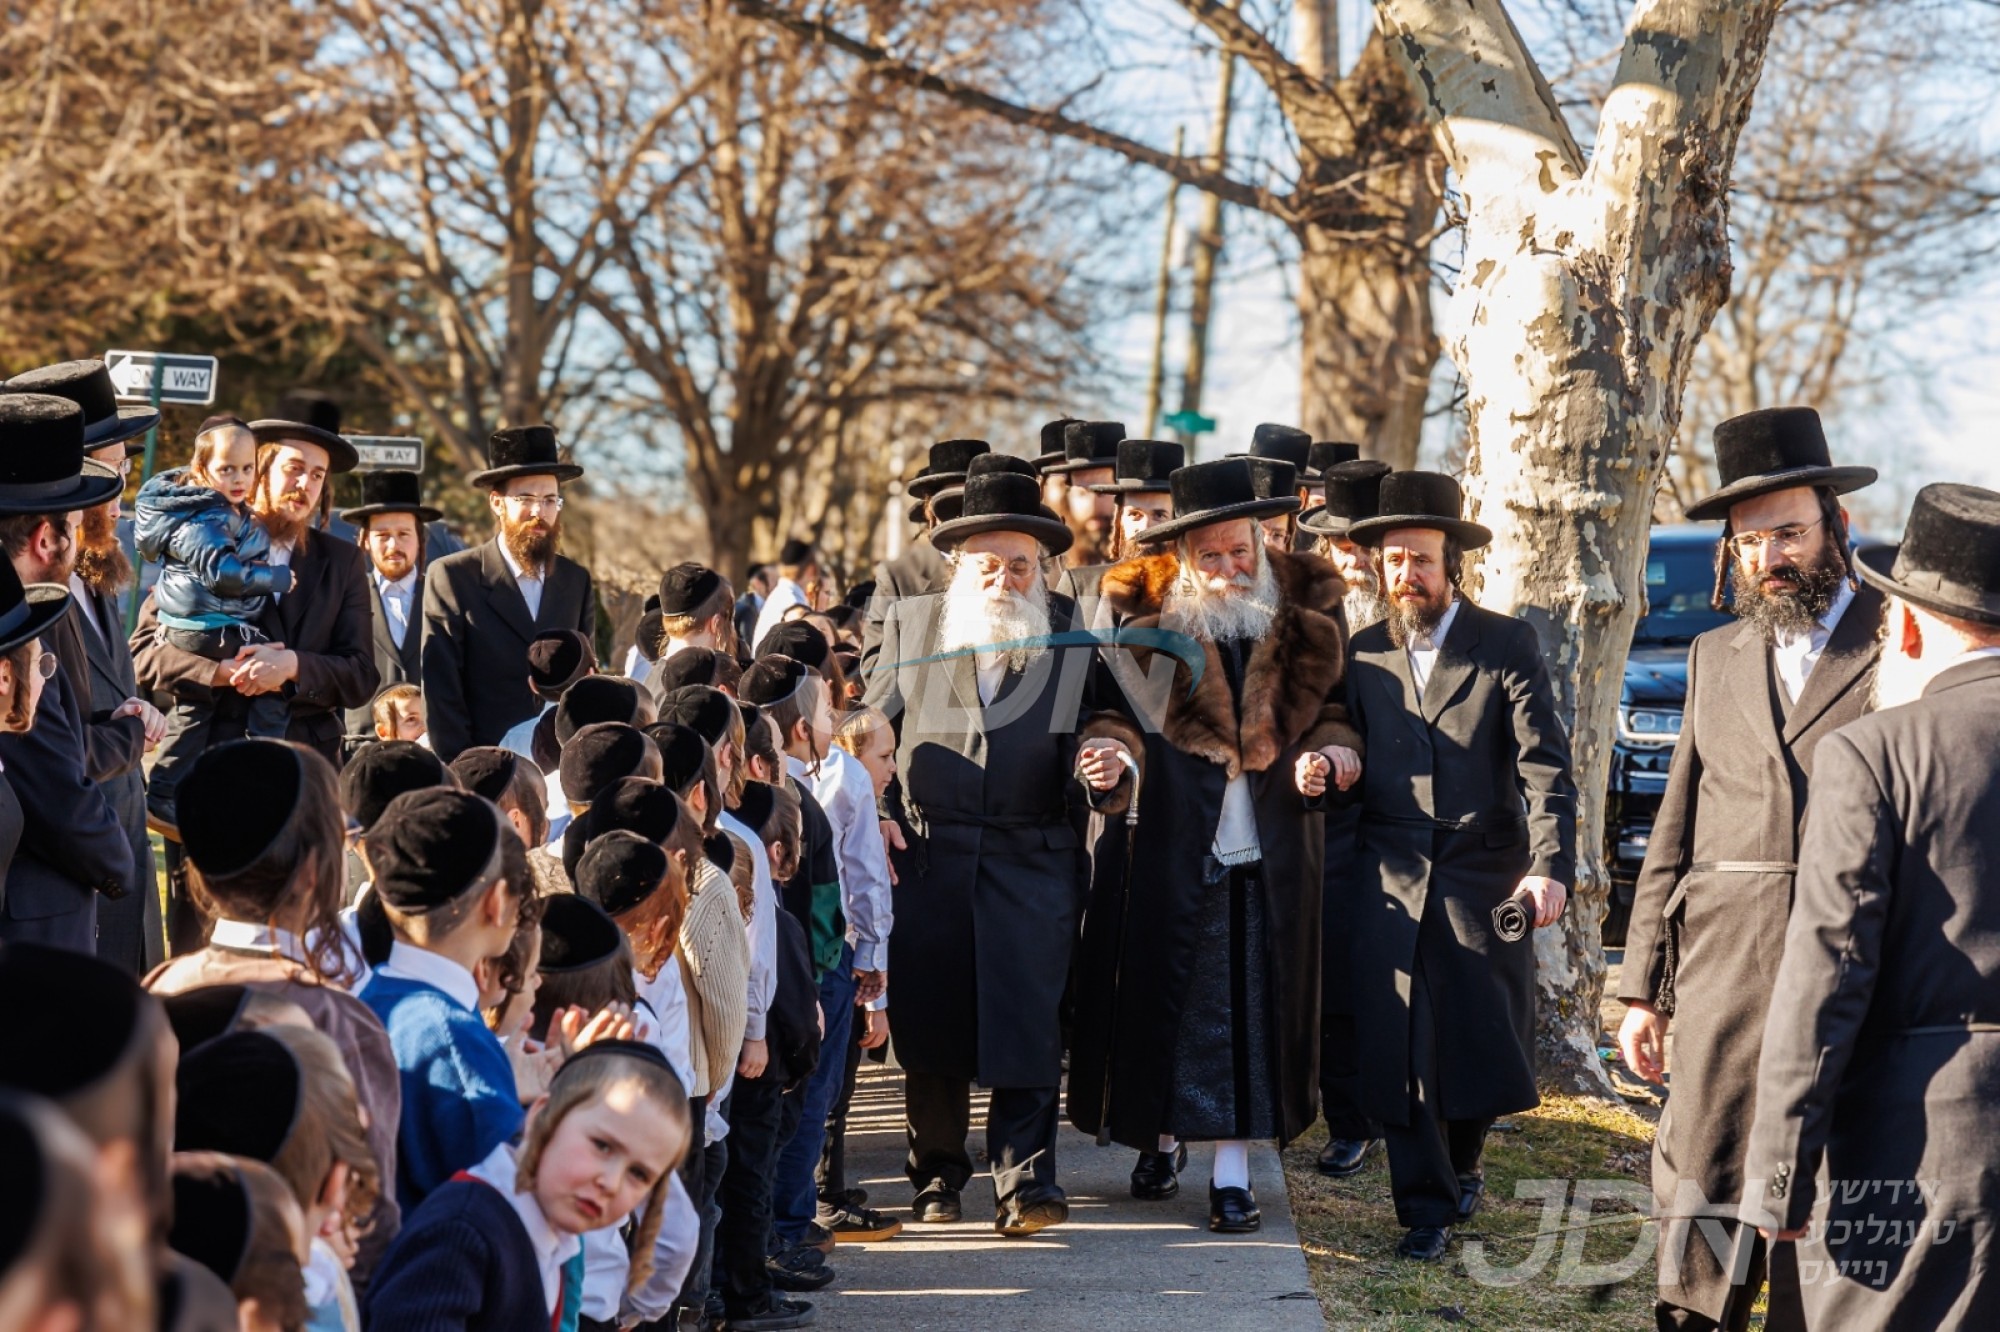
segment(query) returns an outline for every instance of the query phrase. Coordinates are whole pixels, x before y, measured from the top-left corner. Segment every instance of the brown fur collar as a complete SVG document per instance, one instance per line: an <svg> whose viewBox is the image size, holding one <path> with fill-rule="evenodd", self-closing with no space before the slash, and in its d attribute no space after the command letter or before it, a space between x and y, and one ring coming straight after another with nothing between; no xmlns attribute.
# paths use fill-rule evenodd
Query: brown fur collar
<svg viewBox="0 0 2000 1332"><path fill-rule="evenodd" d="M1330 563L1312 555L1274 551L1270 557L1280 594L1280 607L1270 633L1255 645L1246 664L1239 716L1214 643L1203 643L1207 663L1197 686L1189 693L1187 665L1178 665L1160 733L1177 749L1222 765L1230 776L1267 770L1284 752L1300 742L1358 744L1336 690L1344 674L1344 633L1333 611L1340 603L1344 583ZM1104 572L1101 587L1126 628L1156 628L1166 595L1179 572L1176 555L1162 554L1130 559ZM1142 673L1150 665L1152 650L1135 646L1129 649Z"/></svg>

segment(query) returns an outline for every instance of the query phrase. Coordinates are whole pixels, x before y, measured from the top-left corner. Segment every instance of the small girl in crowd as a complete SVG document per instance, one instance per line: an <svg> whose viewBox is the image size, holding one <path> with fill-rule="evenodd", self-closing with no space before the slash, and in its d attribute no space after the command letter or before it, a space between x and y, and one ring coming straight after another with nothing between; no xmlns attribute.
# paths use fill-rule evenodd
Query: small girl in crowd
<svg viewBox="0 0 2000 1332"><path fill-rule="evenodd" d="M618 1225L642 1206L627 1289L636 1289L647 1277L672 1172L679 1166L690 1141L689 1111L684 1089L659 1051L646 1043L613 1040L594 1043L570 1058L529 1112L520 1147L502 1143L484 1160L432 1192L409 1217L368 1290L365 1321L372 1332L475 1332L540 1332L572 1322L582 1282L581 1235Z"/></svg>
<svg viewBox="0 0 2000 1332"><path fill-rule="evenodd" d="M370 706L375 737L382 740L398 740L419 743L427 743L427 723L425 706L421 689L415 684L405 682L386 687L376 694Z"/></svg>
<svg viewBox="0 0 2000 1332"><path fill-rule="evenodd" d="M267 641L257 622L271 597L291 590L290 566L270 563L270 540L248 506L256 471L257 441L246 424L234 417L212 417L198 433L190 466L161 473L142 486L136 501L135 542L143 559L163 563L154 594L163 642L212 661L233 660L244 647ZM173 793L177 768L206 749L214 704L176 700L148 789L150 811L170 824L175 822ZM289 707L280 691L252 696L245 731L252 736L283 738L289 726Z"/></svg>

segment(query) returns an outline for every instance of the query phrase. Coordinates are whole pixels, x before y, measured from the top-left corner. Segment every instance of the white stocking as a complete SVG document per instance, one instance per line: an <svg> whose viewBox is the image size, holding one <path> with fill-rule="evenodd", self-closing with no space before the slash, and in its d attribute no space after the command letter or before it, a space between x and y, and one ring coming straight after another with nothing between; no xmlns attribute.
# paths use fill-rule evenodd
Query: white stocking
<svg viewBox="0 0 2000 1332"><path fill-rule="evenodd" d="M1248 1142L1244 1140L1220 1141L1215 1144L1212 1172L1212 1185L1217 1188L1239 1188L1246 1189L1250 1188L1248 1151Z"/></svg>

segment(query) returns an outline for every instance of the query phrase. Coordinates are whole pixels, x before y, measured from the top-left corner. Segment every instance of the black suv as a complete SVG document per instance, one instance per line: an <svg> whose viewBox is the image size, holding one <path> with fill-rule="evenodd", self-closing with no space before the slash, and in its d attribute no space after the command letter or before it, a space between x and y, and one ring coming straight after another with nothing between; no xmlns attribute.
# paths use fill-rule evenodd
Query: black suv
<svg viewBox="0 0 2000 1332"><path fill-rule="evenodd" d="M1682 721L1689 649L1695 636L1732 620L1731 614L1711 609L1715 548L1721 524L1656 526L1651 534L1645 572L1646 612L1635 631L1625 672L1606 802L1606 861L1613 883L1603 934L1606 945L1623 945L1637 877L1645 856L1655 815L1665 790L1669 766Z"/></svg>

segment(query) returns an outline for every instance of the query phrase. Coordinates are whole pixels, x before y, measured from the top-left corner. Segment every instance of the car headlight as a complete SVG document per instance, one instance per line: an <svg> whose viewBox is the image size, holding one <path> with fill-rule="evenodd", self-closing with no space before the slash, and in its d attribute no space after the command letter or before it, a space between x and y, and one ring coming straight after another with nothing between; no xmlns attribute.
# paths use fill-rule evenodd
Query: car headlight
<svg viewBox="0 0 2000 1332"><path fill-rule="evenodd" d="M1618 715L1619 739L1630 744L1653 746L1667 746L1675 743L1681 730L1683 714L1679 709L1620 707Z"/></svg>

